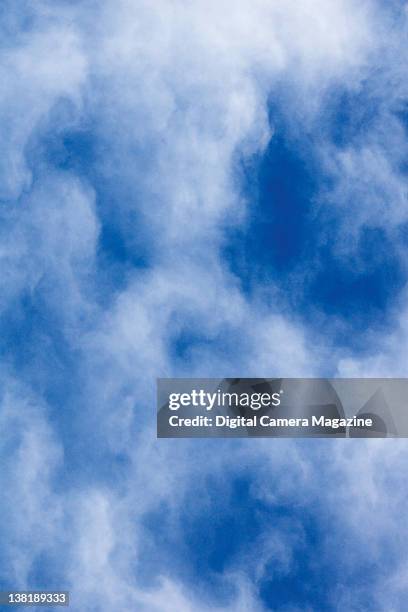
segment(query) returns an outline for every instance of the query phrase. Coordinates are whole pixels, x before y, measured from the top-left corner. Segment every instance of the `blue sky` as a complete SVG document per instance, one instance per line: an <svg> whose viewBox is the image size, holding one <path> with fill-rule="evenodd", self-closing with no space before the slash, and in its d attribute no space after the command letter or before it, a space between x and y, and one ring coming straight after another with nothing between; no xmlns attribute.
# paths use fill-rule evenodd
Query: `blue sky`
<svg viewBox="0 0 408 612"><path fill-rule="evenodd" d="M371 0L274 0L204 1L84 0L79 2L23 0L0 5L0 256L1 260L0 327L1 586L5 589L70 589L72 610L141 612L396 611L407 609L406 446L405 440L155 440L155 383L156 377L407 376L408 106L406 42L408 10L406 3Z"/></svg>

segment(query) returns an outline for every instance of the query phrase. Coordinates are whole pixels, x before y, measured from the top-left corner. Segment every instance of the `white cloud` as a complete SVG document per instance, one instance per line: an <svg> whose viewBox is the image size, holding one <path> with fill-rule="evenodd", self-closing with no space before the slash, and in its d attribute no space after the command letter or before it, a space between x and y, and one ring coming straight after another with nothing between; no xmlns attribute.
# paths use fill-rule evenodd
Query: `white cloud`
<svg viewBox="0 0 408 612"><path fill-rule="evenodd" d="M12 488L21 508L30 502L29 527L37 527L45 515L42 535L55 534L55 523L64 533L66 578L72 584L72 609L210 610L255 610L263 608L241 574L225 573L224 584L237 583L236 593L224 607L201 602L191 585L180 584L170 575L161 575L155 589L138 584L133 571L144 536L140 517L163 501L177 511L195 480L221 472L220 463L230 466L226 478L244 461L251 462L254 473L263 461L277 480L275 490L256 484L256 494L267 502L299 503L318 486L313 471L320 460L306 447L287 444L281 456L265 444L205 446L152 443L153 381L158 374L224 375L302 375L318 373L328 356L309 344L308 333L289 314L243 294L237 280L227 270L220 251L225 228L244 221L251 205L241 194L234 157L262 152L271 134L266 112L269 96L284 97L294 123L313 121L330 85L340 82L353 87L364 75L378 45L375 4L341 0L206 2L134 2L118 0L63 8L61 4L41 3L37 16L47 23L19 36L18 44L2 49L0 71L5 86L0 104L7 114L1 128L4 151L0 168L2 198L12 201L0 252L6 267L2 298L4 306L46 277L51 286L46 297L65 324L66 342L74 349L82 373L81 406L72 408L83 427L84 443L96 446L95 473L100 455L114 460L122 452L130 464L119 487L100 485L98 473L91 489L86 481L60 496L53 487L51 473L58 472L62 446L42 411L24 419L24 439L17 444L17 477ZM97 186L71 171L51 170L36 139L52 129L56 104L67 97L73 108L66 128L85 122L98 142L97 171L115 189L107 214L122 221L123 240L149 251L149 268L129 274L127 285L103 309L93 288L101 209ZM396 218L404 193L384 152L374 145L335 154L334 171L347 173L347 187L371 193L374 179L394 197L393 214ZM16 554L15 580L24 582L34 561L42 549L22 526L22 511L18 508L10 529L10 555ZM191 352L189 364L177 363L169 349L177 331L201 335L208 342ZM369 475L380 455L374 452L364 467L370 489L357 499L358 517L389 489ZM291 539L264 539L258 577L271 556L290 567ZM343 508L352 492L359 496L344 446L339 447L336 468L349 485L334 497ZM340 363L342 371L357 371L351 360ZM402 458L393 456L386 468L389 474ZM365 168L364 182L354 171L356 162ZM37 158L30 165L26 152L31 145ZM361 222L367 223L368 209L361 212ZM12 426L6 409L4 429ZM13 537L25 553L17 555ZM375 207L375 216L383 212L382 202ZM27 409L18 403L19 419ZM137 225L129 222L137 212Z"/></svg>
<svg viewBox="0 0 408 612"><path fill-rule="evenodd" d="M25 389L3 368L1 375L2 385L2 394L0 412L1 439L0 450L2 466L1 486L2 490L1 512L3 521L2 534L2 566L3 578L18 588L24 589L28 583L29 576L36 559L46 551L49 553L60 545L60 528L63 515L62 499L55 492L55 477L62 464L63 456L61 445L48 421L46 410L41 399L32 395Z"/></svg>
<svg viewBox="0 0 408 612"><path fill-rule="evenodd" d="M5 40L0 53L0 76L2 83L0 98L0 106L3 116L0 128L2 144L2 154L0 164L0 198L7 200L18 199L22 191L31 188L32 174L26 162L25 155L27 145L34 132L50 112L58 99L65 97L78 104L80 100L80 90L86 76L86 58L79 48L79 40L72 28L59 24L49 25L44 23L33 31L19 34L16 38L17 42Z"/></svg>

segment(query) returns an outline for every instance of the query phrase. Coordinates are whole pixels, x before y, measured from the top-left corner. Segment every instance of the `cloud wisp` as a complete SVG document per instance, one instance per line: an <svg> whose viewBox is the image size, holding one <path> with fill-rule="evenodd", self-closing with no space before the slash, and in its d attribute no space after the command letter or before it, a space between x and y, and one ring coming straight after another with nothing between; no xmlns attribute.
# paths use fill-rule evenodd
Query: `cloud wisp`
<svg viewBox="0 0 408 612"><path fill-rule="evenodd" d="M366 333L369 355L336 345L336 338L309 326L279 295L279 287L255 278L255 292L247 292L227 255L230 232L247 227L255 210L254 194L245 189L241 160L255 167L274 138L278 112L290 141L311 146L319 171L312 210L336 222L335 257L359 267L358 244L366 228L380 228L397 244L397 258L405 268L406 188L406 98L403 59L406 12L400 6L349 0L175 2L114 1L72 3L44 1L5 7L0 62L1 75L0 250L3 271L0 298L3 366L1 411L4 508L3 584L14 587L71 588L73 610L228 610L389 609L378 587L367 588L353 573L365 557L368 542L375 567L366 564L363 569L382 581L396 610L405 597L406 560L397 535L405 528L392 522L404 506L405 484L389 511L384 502L395 482L403 484L404 445L355 441L351 452L344 444L291 442L185 441L157 443L153 429L154 381L157 376L300 376L328 374L404 374L406 302L403 292L395 298L392 334ZM339 114L339 91L352 110L333 137ZM339 586L331 592L306 587L318 583L319 572ZM304 279L314 272L301 262ZM361 117L361 108L371 109L368 120Z"/></svg>

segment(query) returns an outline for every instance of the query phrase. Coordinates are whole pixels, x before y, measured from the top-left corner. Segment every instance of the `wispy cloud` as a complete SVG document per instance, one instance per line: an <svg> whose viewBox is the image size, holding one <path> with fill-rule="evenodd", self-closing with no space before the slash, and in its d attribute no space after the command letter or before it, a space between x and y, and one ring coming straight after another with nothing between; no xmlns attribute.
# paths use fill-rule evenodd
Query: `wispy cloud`
<svg viewBox="0 0 408 612"><path fill-rule="evenodd" d="M279 445L189 441L153 442L154 379L161 375L311 375L323 372L391 374L405 369L401 328L390 340L375 337L375 355L363 360L339 350L334 341L301 324L297 315L274 299L274 287L248 294L231 270L224 251L227 229L245 227L255 204L243 189L237 159L257 160L273 136L274 117L268 115L271 100L278 105L289 131L310 135L325 183L316 201L330 209L340 225L338 256L351 255L361 227L379 225L392 233L406 221L405 132L395 112L402 109L405 96L402 61L404 28L392 26L393 13L380 3L343 0L184 2L105 1L100 3L28 3L8 8L0 56L2 153L0 167L2 287L0 297L4 360L2 422L5 491L4 583L8 585L71 587L73 610L288 610L277 587L274 606L265 584L296 573L297 557L311 547L312 564L329 573L328 549L335 546L335 563L349 575L366 550L367 542L374 542L376 555L405 555L394 543L398 529L391 524L383 501L405 457L403 445L392 451L384 445L320 445L286 442ZM191 532L207 528L209 551L218 551L214 542L226 537L213 523L234 504L243 512L231 488L244 477L249 483L245 493L248 507L263 518L255 523L253 543L232 550L227 541L224 565L200 568L188 559ZM382 101L373 127L341 146L330 139L319 119L329 116L336 91L360 92L365 87ZM376 537L364 517L377 513L376 530L390 533L391 543ZM337 534L348 533L353 554L343 550ZM187 506L195 518L188 534L183 523ZM402 560L386 584L401 580L404 564ZM364 491L353 466L361 464L364 471ZM353 599L343 592L340 608ZM164 522L170 533L165 538L159 526ZM214 593L205 592L206 580L214 586ZM150 566L142 550L151 550ZM390 510L394 518L401 510L395 505ZM375 604L385 609L379 592ZM328 512L335 523L324 523Z"/></svg>

